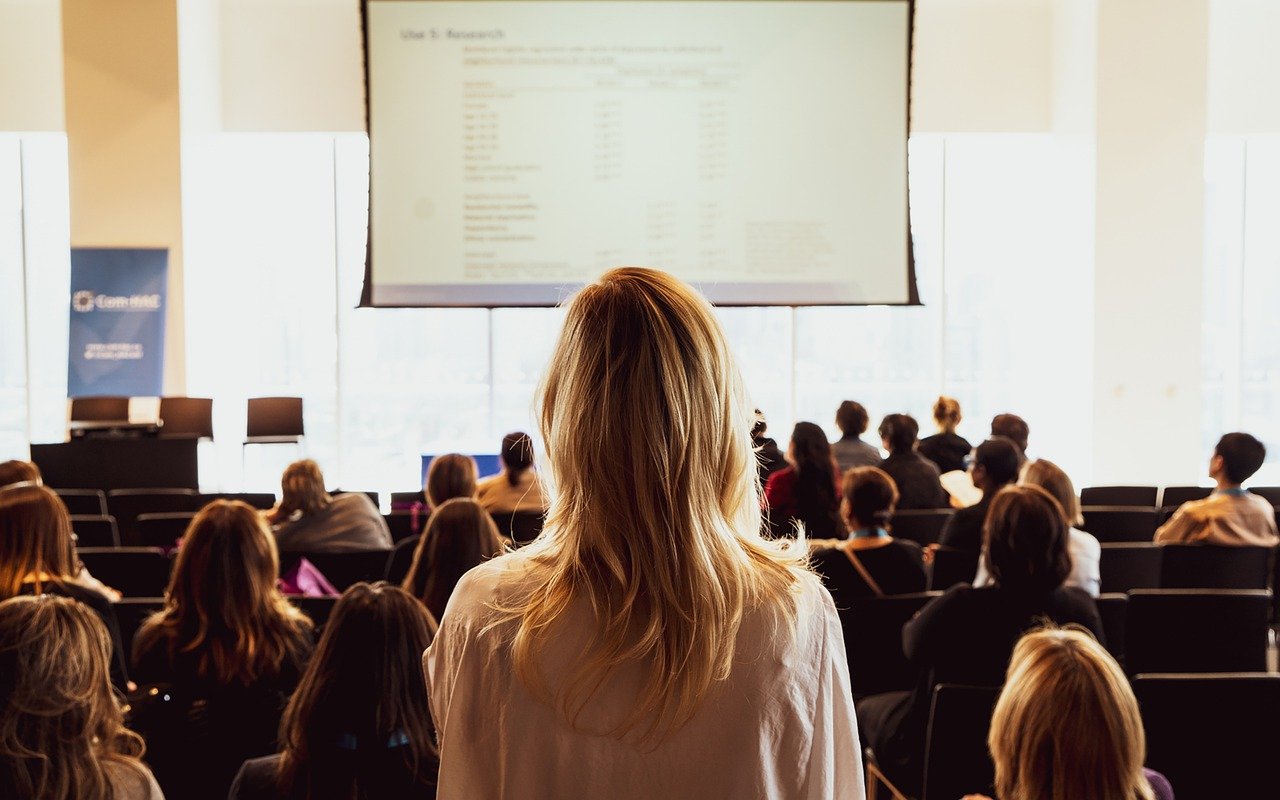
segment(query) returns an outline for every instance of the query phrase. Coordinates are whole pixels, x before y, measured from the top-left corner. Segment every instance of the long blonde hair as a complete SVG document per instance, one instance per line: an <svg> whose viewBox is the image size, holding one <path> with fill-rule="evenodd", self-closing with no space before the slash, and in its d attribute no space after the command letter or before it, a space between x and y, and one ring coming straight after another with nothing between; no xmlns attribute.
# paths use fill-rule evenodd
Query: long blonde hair
<svg viewBox="0 0 1280 800"><path fill-rule="evenodd" d="M1026 634L1014 649L1003 690L995 708L987 742L995 762L996 793L1003 800L1152 800L1153 792L1142 770L1145 754L1145 736L1137 702L1120 667L1088 633L1079 630L1049 628Z"/></svg>
<svg viewBox="0 0 1280 800"><path fill-rule="evenodd" d="M547 447L553 497L543 535L529 547L529 593L501 610L520 621L513 644L517 677L535 694L544 688L536 661L552 627L579 600L590 605L598 625L585 656L567 679L559 708L571 726L608 679L623 665L638 663L647 667L631 713L607 733L620 739L636 731L641 741L662 740L689 721L714 683L729 677L744 611L772 605L793 625L796 612L794 593L805 548L769 542L761 537L760 489L750 434L754 417L739 374L711 305L690 287L662 271L622 267L611 271L573 297L541 389L540 430Z"/></svg>

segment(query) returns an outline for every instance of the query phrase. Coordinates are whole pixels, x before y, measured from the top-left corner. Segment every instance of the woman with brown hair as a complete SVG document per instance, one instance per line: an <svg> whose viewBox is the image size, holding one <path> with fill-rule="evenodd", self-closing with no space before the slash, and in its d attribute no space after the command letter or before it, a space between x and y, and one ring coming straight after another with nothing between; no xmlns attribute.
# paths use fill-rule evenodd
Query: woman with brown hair
<svg viewBox="0 0 1280 800"><path fill-rule="evenodd" d="M283 473L281 483L281 501L265 516L272 524L278 547L286 551L335 552L352 552L390 549L393 544L387 524L369 497L361 492L352 492L333 497L325 490L325 479L317 462L307 459L291 463Z"/></svg>
<svg viewBox="0 0 1280 800"><path fill-rule="evenodd" d="M932 415L938 430L936 434L921 439L917 449L920 454L933 462L941 473L956 471L964 471L966 467L965 460L974 448L969 442L955 432L962 419L960 404L956 399L945 396L939 396L932 409Z"/></svg>
<svg viewBox="0 0 1280 800"><path fill-rule="evenodd" d="M444 503L433 512L415 550L411 566L401 587L419 599L436 620L440 619L459 579L472 568L502 553L505 547L496 525L488 513L474 499L454 498Z"/></svg>
<svg viewBox="0 0 1280 800"><path fill-rule="evenodd" d="M48 800L162 800L163 796L150 771L138 760L144 748L141 739L123 726L122 711L108 679L112 643L106 628L90 609L69 599L47 596L11 598L0 603L0 797Z"/></svg>
<svg viewBox="0 0 1280 800"><path fill-rule="evenodd" d="M477 490L477 467L474 459L469 456L457 453L450 453L433 458L429 466L423 490L424 498L429 509L434 509L453 498L475 498Z"/></svg>
<svg viewBox="0 0 1280 800"><path fill-rule="evenodd" d="M346 591L334 607L315 654L286 710L280 728L281 753L246 762L231 789L230 800L315 800L333 798L356 800L434 797L438 764L421 659L435 632L435 623L420 603L398 588L380 582L373 584L357 583Z"/></svg>
<svg viewBox="0 0 1280 800"><path fill-rule="evenodd" d="M140 683L169 685L177 703L189 708L191 716L174 730L148 730L150 760L165 791L180 798L223 798L242 761L273 752L281 711L300 678L313 646L311 621L290 605L277 588L279 561L275 544L256 510L242 502L221 500L210 503L196 515L182 540L163 609L145 622L134 640L133 676Z"/></svg>

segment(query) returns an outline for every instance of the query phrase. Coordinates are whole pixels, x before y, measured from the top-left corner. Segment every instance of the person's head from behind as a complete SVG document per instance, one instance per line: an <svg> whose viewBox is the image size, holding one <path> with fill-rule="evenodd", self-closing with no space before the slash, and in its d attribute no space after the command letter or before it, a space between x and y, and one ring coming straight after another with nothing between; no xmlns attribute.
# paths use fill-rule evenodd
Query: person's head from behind
<svg viewBox="0 0 1280 800"><path fill-rule="evenodd" d="M815 470L827 475L833 471L834 467L830 445L822 428L814 423L801 421L795 424L788 449L788 457L799 471Z"/></svg>
<svg viewBox="0 0 1280 800"><path fill-rule="evenodd" d="M866 430L869 423L869 416L864 406L854 401L846 400L839 405L836 414L836 423L844 437L860 437Z"/></svg>
<svg viewBox="0 0 1280 800"><path fill-rule="evenodd" d="M406 769L427 783L435 780L434 735L422 665L422 654L431 642L437 625L423 606L402 589L382 583L358 583L347 589L335 605L308 666L282 717L280 733L281 748L280 787L287 797L339 796L343 797L372 796L366 781L375 781L386 767L386 757L401 760ZM351 770L350 756L366 755L365 769ZM336 760L346 769L329 769Z"/></svg>
<svg viewBox="0 0 1280 800"><path fill-rule="evenodd" d="M1266 449L1261 441L1247 433L1237 432L1223 435L1217 444L1210 462L1210 476L1224 484L1238 486L1250 478L1264 463L1266 456Z"/></svg>
<svg viewBox="0 0 1280 800"><path fill-rule="evenodd" d="M107 628L90 608L71 599L46 595L31 597L16 597L0 602L0 796L8 798L55 798L61 800L107 797L120 778L111 766L137 769L139 779L144 778L136 758L142 753L142 739L124 727L122 713L111 686L109 672L112 644Z"/></svg>
<svg viewBox="0 0 1280 800"><path fill-rule="evenodd" d="M469 498L454 498L435 508L428 521L416 547L410 569L403 583L403 588L419 599L438 620L442 615L455 586L462 575L472 568L502 552L504 547L498 528L489 513L477 502Z"/></svg>
<svg viewBox="0 0 1280 800"><path fill-rule="evenodd" d="M74 544L69 515L63 502L52 490L40 485L22 483L0 488L0 600L21 593L23 582L34 581L37 587L44 581L69 579L77 573Z"/></svg>
<svg viewBox="0 0 1280 800"><path fill-rule="evenodd" d="M1013 441L1003 437L992 437L975 447L971 469L973 483L985 493L993 493L1017 480L1023 458L1022 452Z"/></svg>
<svg viewBox="0 0 1280 800"><path fill-rule="evenodd" d="M279 515L282 520L298 512L305 516L313 514L321 510L331 502L331 498L326 490L324 476L317 462L309 459L292 462L282 474L281 487L282 492Z"/></svg>
<svg viewBox="0 0 1280 800"><path fill-rule="evenodd" d="M434 508L454 498L472 498L476 495L477 467L474 459L467 455L451 453L435 457L431 460L424 487L428 504Z"/></svg>
<svg viewBox="0 0 1280 800"><path fill-rule="evenodd" d="M1003 800L1151 800L1152 790L1142 771L1145 755L1145 736L1138 706L1124 673L1104 649L1087 632L1071 629L1045 629L1026 634L1015 646L1005 684L996 704L987 741L994 761L996 794Z"/></svg>
<svg viewBox="0 0 1280 800"><path fill-rule="evenodd" d="M1084 523L1079 498L1069 477L1062 469L1052 462L1042 459L1029 462L1023 469L1020 479L1021 484L1040 486L1056 499L1064 511L1064 518L1068 526L1077 526Z"/></svg>
<svg viewBox="0 0 1280 800"><path fill-rule="evenodd" d="M242 501L217 500L205 506L191 521L182 539L166 595L165 607L152 620L176 640L180 651L197 653L197 671L202 677L224 683L238 681L247 685L263 675L274 674L284 661L300 630L311 627L306 618L289 604L278 590L279 558L273 538L256 510Z"/></svg>
<svg viewBox="0 0 1280 800"><path fill-rule="evenodd" d="M893 478L877 467L860 467L846 471L842 479L841 492L841 513L850 530L856 530L886 526L893 514L899 499L899 492Z"/></svg>
<svg viewBox="0 0 1280 800"><path fill-rule="evenodd" d="M1025 456L1028 445L1029 433L1029 427L1026 421L1019 416L1009 413L1001 413L992 418L990 436L995 437L1004 437L1014 442Z"/></svg>
<svg viewBox="0 0 1280 800"><path fill-rule="evenodd" d="M20 483L31 483L38 484L42 482L42 477L38 467L33 462L20 460L9 460L0 463L0 488Z"/></svg>
<svg viewBox="0 0 1280 800"><path fill-rule="evenodd" d="M754 409L751 421L751 435L754 440L764 436L767 431L767 421L763 412L759 409Z"/></svg>
<svg viewBox="0 0 1280 800"><path fill-rule="evenodd" d="M939 396L932 408L933 419L940 430L949 434L953 434L962 420L961 408L959 403L956 399L945 396Z"/></svg>
<svg viewBox="0 0 1280 800"><path fill-rule="evenodd" d="M532 439L525 432L512 432L503 437L500 456L508 482L512 486L517 485L523 473L532 468L534 456Z"/></svg>
<svg viewBox="0 0 1280 800"><path fill-rule="evenodd" d="M918 422L908 414L889 414L882 420L878 431L883 443L884 448L892 454L908 453L914 450L919 432Z"/></svg>
<svg viewBox="0 0 1280 800"><path fill-rule="evenodd" d="M996 584L1003 588L1022 593L1045 593L1060 587L1070 572L1071 565L1067 542L1067 526L1063 509L1053 496L1038 486L1007 486L998 492L990 505L984 525L984 555L989 573Z"/></svg>

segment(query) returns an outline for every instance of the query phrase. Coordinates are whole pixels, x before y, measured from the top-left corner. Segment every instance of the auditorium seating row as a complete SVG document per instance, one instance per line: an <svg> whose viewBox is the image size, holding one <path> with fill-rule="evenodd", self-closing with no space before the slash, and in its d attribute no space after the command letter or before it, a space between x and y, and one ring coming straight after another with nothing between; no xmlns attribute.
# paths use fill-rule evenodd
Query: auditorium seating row
<svg viewBox="0 0 1280 800"><path fill-rule="evenodd" d="M1081 505L1174 508L1186 502L1203 499L1209 496L1213 491L1212 487L1194 486L1172 486L1163 488L1152 486L1094 486L1081 489L1080 497ZM1275 506L1280 506L1280 487L1251 487L1248 491L1263 497Z"/></svg>

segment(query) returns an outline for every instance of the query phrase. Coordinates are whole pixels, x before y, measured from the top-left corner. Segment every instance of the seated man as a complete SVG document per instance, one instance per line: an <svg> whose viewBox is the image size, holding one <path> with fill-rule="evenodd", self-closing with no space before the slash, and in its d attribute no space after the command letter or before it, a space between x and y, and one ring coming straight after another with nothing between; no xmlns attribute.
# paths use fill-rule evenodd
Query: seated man
<svg viewBox="0 0 1280 800"><path fill-rule="evenodd" d="M970 471L974 486L982 492L982 499L975 505L958 510L947 521L940 535L939 544L973 552L981 551L983 525L992 499L1003 487L1012 484L1017 480L1023 454L1014 442L1002 436L995 436L980 444L975 450Z"/></svg>
<svg viewBox="0 0 1280 800"><path fill-rule="evenodd" d="M1021 417L1011 413L1002 413L997 415L992 419L990 436L995 437L1004 437L1012 441L1019 449L1024 460L1028 446L1029 432L1029 424Z"/></svg>
<svg viewBox="0 0 1280 800"><path fill-rule="evenodd" d="M1274 546L1280 543L1273 507L1267 500L1244 490L1241 485L1261 467L1265 458L1265 447L1257 438L1245 433L1227 433L1220 439L1209 462L1209 474L1217 483L1216 489L1209 498L1184 503L1167 522L1156 531L1154 541L1161 544L1200 543L1222 545L1249 545Z"/></svg>

